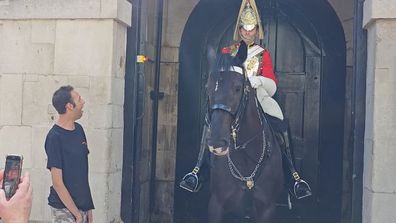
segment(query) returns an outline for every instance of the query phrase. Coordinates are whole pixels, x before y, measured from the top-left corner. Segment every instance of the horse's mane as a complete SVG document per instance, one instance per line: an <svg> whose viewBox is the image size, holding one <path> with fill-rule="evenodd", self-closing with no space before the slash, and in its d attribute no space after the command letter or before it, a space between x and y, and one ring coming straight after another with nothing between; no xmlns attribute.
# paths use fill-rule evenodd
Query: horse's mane
<svg viewBox="0 0 396 223"><path fill-rule="evenodd" d="M232 66L237 66L241 67L241 65L236 63L235 61L235 57L231 56L228 52L227 54L219 53L216 58L216 62L213 68L212 73L215 73L219 71L230 71Z"/></svg>

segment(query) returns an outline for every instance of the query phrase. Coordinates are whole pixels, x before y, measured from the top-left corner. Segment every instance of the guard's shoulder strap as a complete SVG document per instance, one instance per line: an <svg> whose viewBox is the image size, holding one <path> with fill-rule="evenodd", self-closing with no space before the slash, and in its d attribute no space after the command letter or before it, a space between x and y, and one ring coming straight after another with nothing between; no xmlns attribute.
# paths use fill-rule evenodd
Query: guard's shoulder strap
<svg viewBox="0 0 396 223"><path fill-rule="evenodd" d="M249 59L261 53L266 49L264 48L259 45L255 45L251 47L249 47L248 52L247 60L248 59Z"/></svg>

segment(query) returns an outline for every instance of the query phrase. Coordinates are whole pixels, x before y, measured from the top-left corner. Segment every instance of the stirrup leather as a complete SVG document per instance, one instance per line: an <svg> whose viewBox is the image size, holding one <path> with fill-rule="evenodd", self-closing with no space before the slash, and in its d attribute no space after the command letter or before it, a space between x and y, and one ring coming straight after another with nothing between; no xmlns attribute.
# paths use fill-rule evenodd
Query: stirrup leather
<svg viewBox="0 0 396 223"><path fill-rule="evenodd" d="M201 186L200 181L199 183L199 178L197 174L199 172L199 168L197 167L195 167L192 172L189 173L185 175L179 185L182 188L190 192L197 192L200 190Z"/></svg>

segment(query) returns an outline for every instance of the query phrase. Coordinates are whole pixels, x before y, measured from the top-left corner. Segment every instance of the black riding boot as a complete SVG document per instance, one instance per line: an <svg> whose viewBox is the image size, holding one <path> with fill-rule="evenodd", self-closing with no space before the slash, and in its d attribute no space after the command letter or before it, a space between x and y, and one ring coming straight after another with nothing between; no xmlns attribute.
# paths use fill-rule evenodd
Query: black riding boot
<svg viewBox="0 0 396 223"><path fill-rule="evenodd" d="M289 190L297 199L301 199L312 195L312 192L310 187L308 183L302 179L300 177L294 166L290 145L289 136L287 131L279 132L279 136L280 146L282 150L283 156L285 160L292 176L294 183Z"/></svg>

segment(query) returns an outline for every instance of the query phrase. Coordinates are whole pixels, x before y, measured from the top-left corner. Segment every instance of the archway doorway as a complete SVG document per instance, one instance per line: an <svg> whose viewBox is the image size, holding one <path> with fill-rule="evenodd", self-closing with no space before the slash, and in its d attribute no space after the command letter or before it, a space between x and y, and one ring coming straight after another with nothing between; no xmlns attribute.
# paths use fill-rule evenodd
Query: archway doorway
<svg viewBox="0 0 396 223"><path fill-rule="evenodd" d="M277 97L289 119L297 167L299 171L311 184L314 194L311 198L295 202L295 208L292 212L287 209L286 198L281 199L278 204L281 222L301 222L305 223L324 222L339 222L341 209L341 193L344 101L345 71L345 43L343 31L340 22L327 1L307 0L301 1L287 0L257 1L265 31L265 38L262 44L270 50L279 82L279 91ZM206 109L205 83L215 53L222 47L230 44L240 1L231 0L201 0L189 18L183 34L180 53L180 63L178 110L178 140L176 174L178 180L195 165L200 142L200 135ZM207 185L200 193L192 194L180 190L175 182L175 222L206 222L206 205L209 194Z"/></svg>

